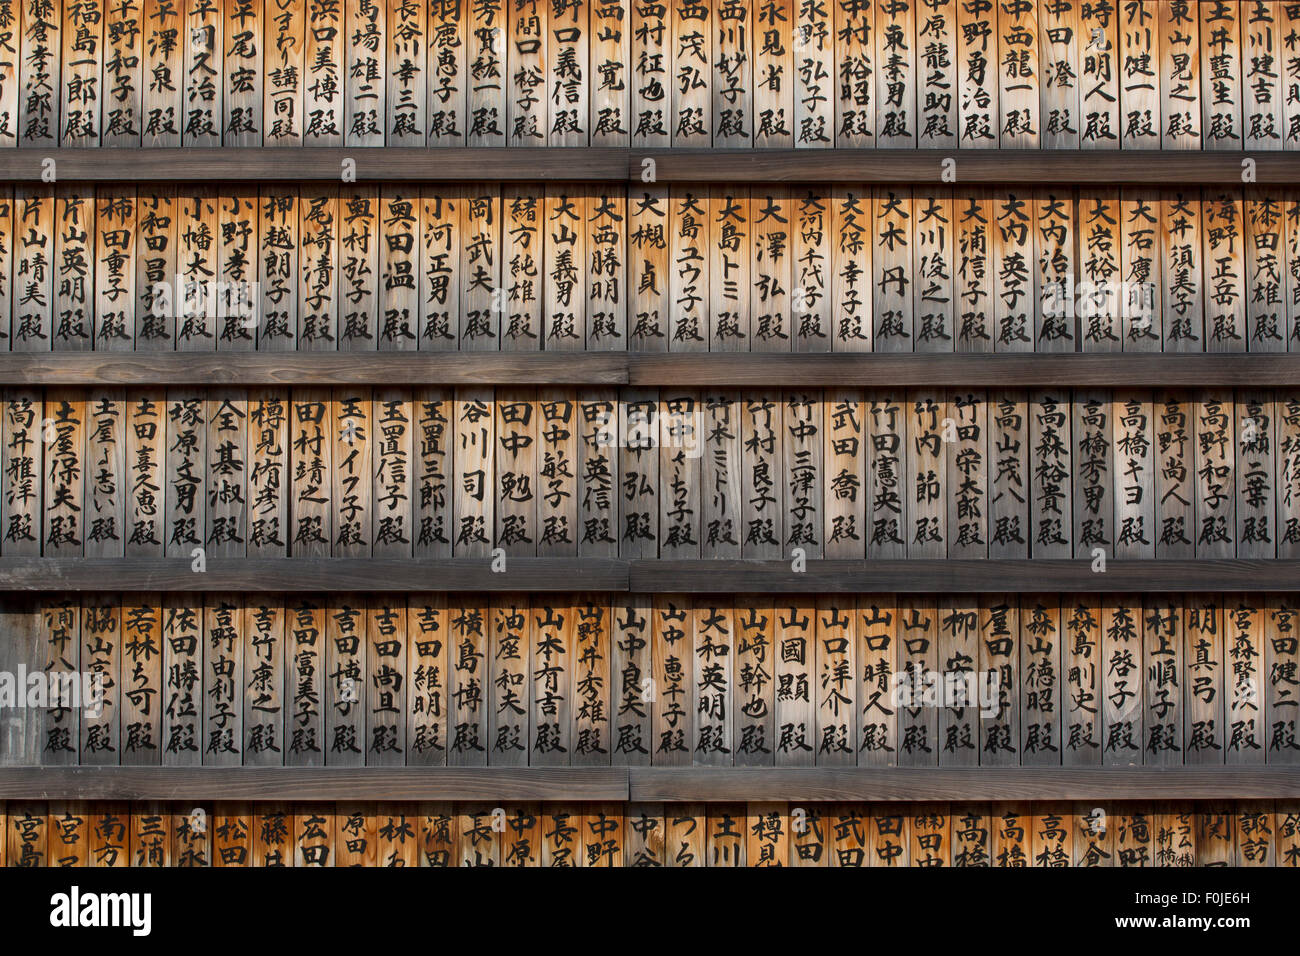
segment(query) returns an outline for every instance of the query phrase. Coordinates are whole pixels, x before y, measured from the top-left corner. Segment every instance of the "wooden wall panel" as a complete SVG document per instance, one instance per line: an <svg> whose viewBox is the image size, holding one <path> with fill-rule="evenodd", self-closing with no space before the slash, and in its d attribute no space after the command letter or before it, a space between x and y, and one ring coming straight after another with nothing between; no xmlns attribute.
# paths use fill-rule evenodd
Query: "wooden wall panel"
<svg viewBox="0 0 1300 956"><path fill-rule="evenodd" d="M503 185L237 187L156 185L20 187L0 210L0 277L12 272L12 285L0 284L0 321L7 317L9 351L308 350L810 351L941 352L955 351L1283 351L1294 338L1289 305L1296 297L1297 204L1282 189L1016 189L837 185L827 188L679 184L628 190L615 186L528 183Z"/></svg>
<svg viewBox="0 0 1300 956"><path fill-rule="evenodd" d="M723 0L621 6L604 0L576 7L448 1L427 6L388 0L252 0L54 4L14 0L0 89L0 146L466 146L812 148L818 147L1280 150L1300 144L1290 83L1295 12L1278 0L1141 0L1120 4L1062 4L1045 0L970 3L965 0L841 0L828 4Z"/></svg>
<svg viewBox="0 0 1300 956"><path fill-rule="evenodd" d="M1294 866L1294 809L1290 800L1192 804L1147 800L1112 814L1086 804L1044 803L837 803L800 807L768 802L732 804L506 803L503 807L458 803L349 802L300 804L241 803L192 806L177 803L15 802L7 806L7 854L9 866L175 866L782 866L786 865L881 866L1287 866Z"/></svg>
<svg viewBox="0 0 1300 956"><path fill-rule="evenodd" d="M1293 413L1286 391L1213 389L1188 392L1092 389L970 391L959 389L712 390L623 388L241 388L14 388L6 397L5 548L9 556L186 559L200 573L212 558L496 557L516 557L818 560L824 558L1076 558L1104 574L1106 558L1286 559L1295 549Z"/></svg>

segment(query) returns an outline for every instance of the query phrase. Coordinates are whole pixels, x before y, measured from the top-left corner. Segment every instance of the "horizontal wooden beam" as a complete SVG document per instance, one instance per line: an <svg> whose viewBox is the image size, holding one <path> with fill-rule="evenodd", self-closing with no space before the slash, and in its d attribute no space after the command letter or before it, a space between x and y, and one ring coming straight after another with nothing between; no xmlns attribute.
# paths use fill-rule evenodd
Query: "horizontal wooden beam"
<svg viewBox="0 0 1300 956"><path fill-rule="evenodd" d="M0 767L0 800L171 800L204 803L263 800L323 801L338 800L582 801L587 800L690 802L759 801L814 801L1181 800L1275 799L1300 797L1300 767L1116 768L661 768L657 767L517 768L369 768Z"/></svg>
<svg viewBox="0 0 1300 956"><path fill-rule="evenodd" d="M57 182L302 181L363 182L519 181L736 182L826 182L926 184L1059 184L1243 185L1243 160L1253 160L1251 183L1288 186L1300 178L1300 152L1131 151L810 149L806 150L719 150L574 148L262 147L180 148L28 148L0 150L0 178L13 182L48 182L51 166Z"/></svg>
<svg viewBox="0 0 1300 956"><path fill-rule="evenodd" d="M58 353L0 353L0 385L23 386L167 385L332 386L371 384L402 385L545 385L725 387L1055 387L1198 388L1300 386L1300 353L1186 354L1090 353L952 354L537 352L383 352L355 353L319 352L62 352Z"/></svg>
<svg viewBox="0 0 1300 956"><path fill-rule="evenodd" d="M1083 387L1187 388L1285 386L1300 385L1300 354L1055 353L945 354L751 353L630 353L628 376L631 385L723 386L768 388L961 386L966 387Z"/></svg>
<svg viewBox="0 0 1300 956"><path fill-rule="evenodd" d="M655 182L827 182L956 185L1057 183L1070 186L1090 184L1243 186L1244 160L1253 160L1251 183L1275 185L1293 184L1300 173L1300 153L1271 152L1153 151L980 150L804 149L793 150L633 149L628 177L635 183L652 174Z"/></svg>
<svg viewBox="0 0 1300 956"><path fill-rule="evenodd" d="M408 385L627 385L628 365L627 353L491 352L457 352L382 352L360 353L316 352L162 352L0 353L0 385L175 385L198 384L227 385L346 385L369 384Z"/></svg>
<svg viewBox="0 0 1300 956"><path fill-rule="evenodd" d="M1300 560L1198 559L1172 560L1108 560L1105 572L1093 572L1091 559L993 559L809 560L802 572L783 560L703 560L510 557L502 572L493 572L489 559L309 558L246 559L208 558L201 572L186 558L9 558L0 558L0 591L23 592L447 592L480 591L646 593L899 593L928 594L1026 592L1095 593L1138 592L1300 592Z"/></svg>
<svg viewBox="0 0 1300 956"><path fill-rule="evenodd" d="M379 592L518 591L534 592L573 591L624 592L629 587L627 562L595 558L511 558L504 572L493 572L489 559L309 558L256 559L206 558L203 571L196 571L191 559L89 558L0 558L0 590L27 592L203 592L210 591L310 593L348 591Z"/></svg>
<svg viewBox="0 0 1300 956"><path fill-rule="evenodd" d="M1300 794L1299 767L1124 768L633 768L630 772L630 794L633 801L858 801L1127 800L1187 799L1206 800L1293 798Z"/></svg>
<svg viewBox="0 0 1300 956"><path fill-rule="evenodd" d="M52 159L58 183L85 181L159 182L202 181L327 181L338 182L405 181L409 182L474 181L625 180L629 166L628 150L595 148L573 149L368 147L292 148L288 147L212 148L185 147L181 148L29 148L0 150L0 179L16 182L47 182L47 159Z"/></svg>
<svg viewBox="0 0 1300 956"><path fill-rule="evenodd" d="M630 590L641 593L933 593L1060 592L1064 593L1229 591L1284 592L1300 591L1300 560L1193 559L1179 560L1107 560L1105 572L1093 572L1091 558L1071 559L998 559L808 560L804 571L794 571L790 561L730 560L639 560L630 562Z"/></svg>
<svg viewBox="0 0 1300 956"><path fill-rule="evenodd" d="M370 766L353 768L81 767L0 767L0 799L181 800L205 803L252 800L488 800L627 800L629 787L625 768L394 768Z"/></svg>

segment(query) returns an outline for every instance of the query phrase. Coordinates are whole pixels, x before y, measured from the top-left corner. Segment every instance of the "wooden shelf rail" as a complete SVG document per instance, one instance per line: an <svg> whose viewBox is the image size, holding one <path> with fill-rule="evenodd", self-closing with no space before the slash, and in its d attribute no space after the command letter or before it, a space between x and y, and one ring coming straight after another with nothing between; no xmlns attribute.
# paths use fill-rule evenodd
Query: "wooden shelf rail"
<svg viewBox="0 0 1300 956"><path fill-rule="evenodd" d="M389 768L373 766L341 768L303 767L250 768L190 767L0 767L0 799L155 800L235 801L256 800L574 800L627 800L629 788L626 768L571 768L565 767L491 768L487 767Z"/></svg>
<svg viewBox="0 0 1300 956"><path fill-rule="evenodd" d="M21 766L0 769L0 800L175 800L213 802L268 800L317 801L344 800L480 800L704 802L721 801L810 801L1193 800L1275 799L1300 797L1300 766L1175 768L843 768L669 768L647 767L538 768L389 768L372 766L353 768L289 767L276 768L146 767L57 768Z"/></svg>
<svg viewBox="0 0 1300 956"><path fill-rule="evenodd" d="M1164 560L1108 560L1105 572L1093 572L1091 558L1068 559L978 559L808 560L806 572L794 572L790 561L760 560L637 560L629 562L629 590L634 593L902 593L930 594L1019 592L1086 593L1134 591L1192 592L1207 591L1286 592L1300 590L1300 560L1220 560L1208 559Z"/></svg>
<svg viewBox="0 0 1300 956"><path fill-rule="evenodd" d="M919 184L1031 184L1035 183L1160 185L1244 185L1243 172L1249 168L1256 184L1293 182L1296 166L1289 154L1256 152L1120 151L1110 153L1042 150L842 149L812 150L672 150L630 150L629 180L643 182L643 172L652 168L657 182L837 182Z"/></svg>
<svg viewBox="0 0 1300 956"><path fill-rule="evenodd" d="M1011 800L1273 799L1300 795L1300 767L1141 768L1137 767L969 768L630 768L630 799L637 801L787 801L791 800L976 801Z"/></svg>
<svg viewBox="0 0 1300 956"><path fill-rule="evenodd" d="M347 159L354 163L356 182L545 181L710 182L825 182L943 184L1031 184L1036 183L1165 185L1289 185L1300 179L1300 153L1294 152L995 150L929 149L784 149L762 150L477 147L428 149L415 147L31 148L0 150L0 179L12 182L47 182L52 158L57 182L306 181L341 181Z"/></svg>
<svg viewBox="0 0 1300 956"><path fill-rule="evenodd" d="M625 560L583 558L522 558L508 558L507 573L493 572L490 559L331 558L273 559L206 559L204 572L194 571L190 559L84 558L0 558L0 590L85 592L90 591L164 592L225 591L250 592L407 591L436 592L463 591L575 591L626 592L630 575Z"/></svg>
<svg viewBox="0 0 1300 956"><path fill-rule="evenodd" d="M45 159L53 159L57 182L293 181L343 181L345 160L355 162L355 181L452 182L577 180L584 181L621 181L628 177L629 159L626 149L439 148L397 147L272 147L224 148L186 147L180 148L25 148L0 151L0 179L16 182L44 182Z"/></svg>
<svg viewBox="0 0 1300 956"><path fill-rule="evenodd" d="M1300 560L1195 559L1177 560L1108 560L1105 572L1093 572L1091 559L990 559L808 560L805 571L796 572L786 560L624 560L597 558L508 558L504 571L493 571L489 559L332 558L225 559L208 557L204 571L195 571L189 558L9 558L0 558L0 591L41 593L56 592L463 592L735 593L886 593L931 594L1023 592L1083 593L1148 592L1300 592Z"/></svg>
<svg viewBox="0 0 1300 956"><path fill-rule="evenodd" d="M1300 385L1300 353L969 353L949 354L541 352L375 352L361 353L281 352L116 352L50 353L0 353L0 386L90 386L245 385L249 386L442 385L548 385L802 388L855 387L1081 387L1182 388L1287 387Z"/></svg>

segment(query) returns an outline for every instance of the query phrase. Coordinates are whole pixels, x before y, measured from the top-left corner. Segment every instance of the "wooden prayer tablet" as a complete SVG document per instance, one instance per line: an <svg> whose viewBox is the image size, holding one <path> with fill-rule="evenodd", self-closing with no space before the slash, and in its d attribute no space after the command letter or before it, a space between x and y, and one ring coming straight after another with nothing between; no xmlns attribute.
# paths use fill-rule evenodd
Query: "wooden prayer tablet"
<svg viewBox="0 0 1300 956"><path fill-rule="evenodd" d="M1271 0L0 0L0 864L10 867L1253 867L1300 867L1300 199L1300 2ZM1161 906L1165 897L1116 885L1115 907ZM1076 923L1109 918L1106 896Z"/></svg>

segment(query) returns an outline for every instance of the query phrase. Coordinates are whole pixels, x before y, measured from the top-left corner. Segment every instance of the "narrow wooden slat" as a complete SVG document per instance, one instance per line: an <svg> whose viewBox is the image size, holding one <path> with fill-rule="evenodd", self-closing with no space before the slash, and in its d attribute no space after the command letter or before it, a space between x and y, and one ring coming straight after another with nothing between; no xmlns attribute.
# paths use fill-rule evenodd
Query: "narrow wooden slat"
<svg viewBox="0 0 1300 956"><path fill-rule="evenodd" d="M589 138L589 99L593 87L589 73L589 35L587 11L582 3L562 4L552 3L546 6L547 15L544 21L548 36L545 52L545 84L542 89L546 103L547 146L587 147Z"/></svg>
<svg viewBox="0 0 1300 956"><path fill-rule="evenodd" d="M0 30L0 143L5 147L16 146L18 138L19 106L19 78L20 74L19 53L22 33L21 20L22 0L4 0L0 5L0 20L4 25ZM138 15L138 7L129 3L130 8Z"/></svg>
<svg viewBox="0 0 1300 956"><path fill-rule="evenodd" d="M1170 183L1241 186L1244 154L1237 152L1132 150L1083 154L1064 150L893 149L881 152L855 149L653 149L590 147L577 152L516 148L449 147L438 151L436 164L424 148L391 145L381 150L282 146L193 148L0 150L0 178L13 182L41 182L46 157L56 162L59 181L173 182L178 180L338 182L345 158L354 161L356 181L612 181L643 183L647 160L654 160L654 182L876 183L945 185L953 170L943 160L953 159L961 184L1124 184L1158 186ZM1256 185L1288 185L1296 182L1300 153L1272 151L1252 153Z"/></svg>
<svg viewBox="0 0 1300 956"><path fill-rule="evenodd" d="M5 799L48 799L47 794L76 794L78 800L218 800L223 803L250 800L375 800L398 801L427 799L454 800L603 800L624 801L628 799L628 770L616 768L391 768L387 767L327 768L27 768L6 768L0 791Z"/></svg>
<svg viewBox="0 0 1300 956"><path fill-rule="evenodd" d="M387 4L387 46L385 140L386 145L424 145L426 138L427 92L432 83L426 82L425 72L427 63L427 17L425 4L408 0L390 0Z"/></svg>
<svg viewBox="0 0 1300 956"><path fill-rule="evenodd" d="M1042 133L1042 119L1040 114L1039 87L1043 80L1040 74L1040 37L1038 27L1039 5L1023 0L998 3L997 30L999 37L998 79L1000 142L1001 148L1038 147Z"/></svg>
<svg viewBox="0 0 1300 956"><path fill-rule="evenodd" d="M11 391L5 395L0 435L5 451L3 472L0 476L0 520L6 528L0 550L5 556L38 554L44 545L43 522L44 458L46 427L41 396L33 391ZM54 424L57 439L59 425Z"/></svg>
<svg viewBox="0 0 1300 956"><path fill-rule="evenodd" d="M696 593L716 591L752 592L833 593L856 591L864 593L891 593L996 592L1010 580L1025 591L1097 593L1124 591L1247 589L1272 592L1292 590L1299 565L1290 561L1198 560L1108 561L1105 574L1092 572L1089 561L1061 559L1006 560L893 560L878 559L859 562L837 561L809 561L806 572L793 572L788 562L750 560L672 561L632 561L629 565L631 588L635 593L672 590Z"/></svg>
<svg viewBox="0 0 1300 956"><path fill-rule="evenodd" d="M419 347L455 347L460 332L461 296L461 189L447 186L430 186L421 190L421 246L418 273L419 295ZM506 205L513 203L508 192L505 198Z"/></svg>
<svg viewBox="0 0 1300 956"><path fill-rule="evenodd" d="M466 63L467 48L476 47L479 38L471 36L466 29L468 5L458 0L430 4L428 11L428 64L426 75L428 80L427 101L429 112L427 119L427 144L432 147L450 147L464 144L467 126L466 113L468 77Z"/></svg>
<svg viewBox="0 0 1300 956"><path fill-rule="evenodd" d="M183 33L186 27L185 4L171 0L145 0L143 7L143 78L142 110L143 114L140 145L146 147L177 147L181 145L181 131L185 124L186 112L183 103L185 72L182 60L186 45Z"/></svg>
<svg viewBox="0 0 1300 956"><path fill-rule="evenodd" d="M241 355L238 362L205 353L136 352L132 353L0 353L0 385L20 386L169 385L489 385L506 382L518 385L672 385L684 387L806 387L810 379L825 387L874 386L885 380L898 387L948 386L961 387L1234 388L1300 385L1300 354L954 354L784 354L738 353L689 355L630 352L557 354L423 352L416 354L330 354L254 353Z"/></svg>
<svg viewBox="0 0 1300 956"><path fill-rule="evenodd" d="M494 574L487 559L421 560L378 558L229 559L207 558L205 573L194 572L188 550L182 558L162 559L77 558L71 565L60 559L0 559L0 590L55 590L86 591L106 589L129 591L294 591L316 593L345 588L364 591L439 590L518 590L567 591L577 588L596 591L623 591L627 589L626 563L609 559L511 558L509 575Z"/></svg>
<svg viewBox="0 0 1300 956"><path fill-rule="evenodd" d="M64 44L61 39L64 30L62 1L44 2L40 0L22 0L21 9L22 38L18 74L18 139L21 146L53 146L60 143L59 108L62 97L61 70Z"/></svg>
<svg viewBox="0 0 1300 956"><path fill-rule="evenodd" d="M203 693L201 677L204 649L204 618L201 600L187 595L165 595L163 602L163 639L162 748L161 762L165 766L198 766L201 761L203 741L202 723Z"/></svg>
<svg viewBox="0 0 1300 956"><path fill-rule="evenodd" d="M183 80L183 104L178 117L182 145L189 147L220 147L223 122L222 96L224 88L223 58L224 44L224 3L219 0L184 0L180 42L183 50L182 75L176 78L179 87Z"/></svg>
<svg viewBox="0 0 1300 956"><path fill-rule="evenodd" d="M266 72L263 89L262 118L262 144L276 146L300 146L303 142L304 124L308 118L304 109L304 60L307 32L304 16L305 0L268 0L264 5L263 35L260 39Z"/></svg>
<svg viewBox="0 0 1300 956"><path fill-rule="evenodd" d="M638 41L632 32L632 21L637 13L616 0L596 0L589 5L590 23L588 35L591 61L588 81L591 85L590 100L589 136L592 144L599 146L627 146L629 139L629 129L634 123L630 110L630 68L635 72L635 67L628 59L629 50Z"/></svg>
<svg viewBox="0 0 1300 956"><path fill-rule="evenodd" d="M819 65L807 84L799 72L800 66L814 65L808 54L816 50L815 58L820 59L822 48L829 52L833 38L827 29L816 35L811 28L806 32L794 20L794 3L790 0L770 0L770 2L754 4L754 84L753 88L754 134L752 145L756 148L793 148L795 140L796 115L806 115L809 110L795 105L796 88L805 95L813 84L820 84L820 105L815 99L806 103L816 111L818 104L829 113L834 104L824 95L832 80L829 75L815 75L822 71ZM833 123L827 124L822 116L824 147L833 145ZM806 9L816 10L822 27L828 25L829 7L810 6ZM644 138L634 139L636 145L649 145ZM800 49L792 60L792 45Z"/></svg>
<svg viewBox="0 0 1300 956"><path fill-rule="evenodd" d="M1159 152L1156 144L1113 151L1085 152L1015 148L980 150L964 140L961 149L822 150L746 149L631 149L627 178L640 182L645 159L654 159L657 182L835 182L944 185L954 173L961 184L1137 184L1160 186L1176 183L1241 186L1244 153L1188 150ZM1254 152L1256 183L1286 185L1295 181L1296 153ZM20 166L17 171L35 179L30 170ZM944 163L950 158L956 169Z"/></svg>
<svg viewBox="0 0 1300 956"><path fill-rule="evenodd" d="M874 800L904 801L953 800L1051 800L1102 799L1128 801L1148 799L1268 799L1296 785L1297 773L1294 768L1149 769L1145 768L884 768L675 768L641 767L628 769L630 799L650 801L731 800Z"/></svg>
<svg viewBox="0 0 1300 956"><path fill-rule="evenodd" d="M683 386L805 387L811 378L824 387L877 386L884 382L897 387L930 386L995 387L1227 387L1283 385L1300 379L1300 361L1293 364L1288 355L1084 354L872 354L784 355L755 353L664 356L646 353L628 354L628 382L639 385L672 383ZM5 357L0 354L0 382L12 381L5 376ZM78 357L59 361L77 362ZM12 384L30 384L27 379ZM43 356L37 362L51 361Z"/></svg>
<svg viewBox="0 0 1300 956"><path fill-rule="evenodd" d="M894 0L875 3L875 105L877 113L875 145L879 148L906 149L915 147L917 143L918 54L921 43L916 36L918 13L916 0Z"/></svg>
<svg viewBox="0 0 1300 956"><path fill-rule="evenodd" d="M629 151L605 146L560 154L516 148L447 148L438 151L435 164L423 147L389 146L383 149L291 147L204 147L197 144L188 148L128 149L124 148L16 150L0 151L0 177L7 181L41 182L44 158L55 161L59 181L167 182L180 180L305 181L339 182L345 158L355 162L355 182L394 181L452 182L467 179L500 181L519 180L629 180ZM1269 167L1261 158L1259 182L1265 183ZM309 145L313 119L309 114ZM639 163L635 180L641 180Z"/></svg>
<svg viewBox="0 0 1300 956"><path fill-rule="evenodd" d="M0 354L0 384L92 385L97 384L181 385L201 382L216 385L361 385L494 384L506 381L521 384L576 384L613 385L628 384L626 353L590 353L562 356L554 354L484 354L449 352L415 354L244 354L236 361L213 354L145 353L83 354ZM1300 378L1300 359L1295 364Z"/></svg>
<svg viewBox="0 0 1300 956"><path fill-rule="evenodd" d="M658 593L673 591L700 593L783 591L794 593L965 593L996 592L1012 579L1027 590L1097 593L1121 591L1192 591L1224 588L1278 593L1293 590L1300 563L1292 560L1111 560L1104 574L1093 573L1087 561L1063 559L809 561L806 571L796 572L784 560L638 560L630 562L599 558L511 558L509 577L494 574L487 559L207 559L205 573L194 572L188 554L174 559L58 558L0 559L0 590L39 592L168 591L321 592L344 587L362 591L427 590L445 591L488 590L568 591L577 588L592 591Z"/></svg>
<svg viewBox="0 0 1300 956"><path fill-rule="evenodd" d="M221 121L222 144L226 146L261 146L264 132L263 95L267 77L264 61L263 29L266 24L262 2L258 0L224 0L224 49L221 61L224 82Z"/></svg>

